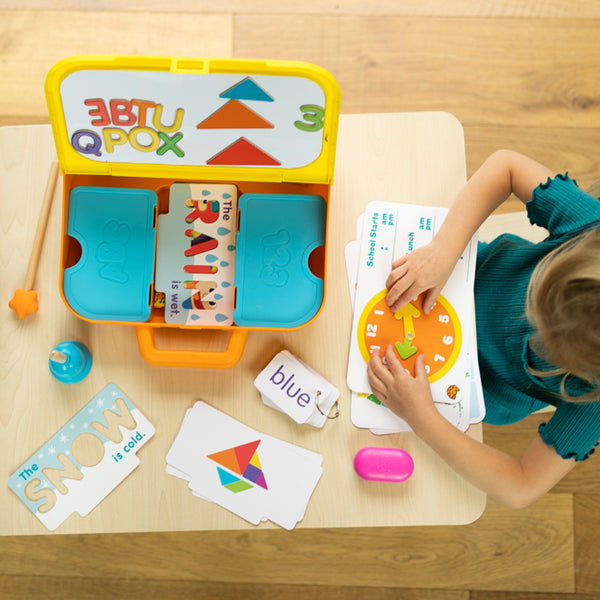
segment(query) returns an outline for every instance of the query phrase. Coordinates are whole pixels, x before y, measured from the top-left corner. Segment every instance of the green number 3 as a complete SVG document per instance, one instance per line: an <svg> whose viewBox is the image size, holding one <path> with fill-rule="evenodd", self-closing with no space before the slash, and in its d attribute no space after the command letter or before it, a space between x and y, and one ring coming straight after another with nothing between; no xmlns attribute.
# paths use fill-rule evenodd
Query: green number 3
<svg viewBox="0 0 600 600"><path fill-rule="evenodd" d="M323 121L325 113L324 109L315 105L304 105L299 108L303 114L303 120L299 120L294 122L295 127L302 131L309 132L316 132L321 130L324 125Z"/></svg>

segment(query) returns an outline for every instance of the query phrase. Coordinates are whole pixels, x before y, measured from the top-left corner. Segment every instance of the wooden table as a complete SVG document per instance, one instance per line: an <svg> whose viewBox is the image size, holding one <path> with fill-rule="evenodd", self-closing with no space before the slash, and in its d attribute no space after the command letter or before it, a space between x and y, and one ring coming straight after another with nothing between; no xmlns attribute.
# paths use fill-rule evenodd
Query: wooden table
<svg viewBox="0 0 600 600"><path fill-rule="evenodd" d="M464 481L411 432L380 437L354 427L350 420L350 393L345 383L351 321L351 311L344 257L345 244L356 237L356 220L368 201L377 199L445 206L449 204L466 179L463 127L448 113L342 115L341 119L334 186L332 191L328 237L326 304L317 319L305 328L291 332L251 332L241 361L232 369L216 370L152 367L139 356L134 329L126 325L94 324L78 319L63 305L58 289L61 215L61 185L56 191L35 288L39 296L39 312L20 320L6 304L23 284L51 160L57 160L49 125L0 128L0 261L2 276L0 307L0 440L1 476L5 484L0 487L0 535L45 534L47 530L6 485L9 476L109 382L117 384L156 427L156 435L139 451L140 465L84 519L74 513L56 531L60 533L242 529L254 527L222 508L193 497L185 482L165 473L165 456L178 431L186 409L201 399L256 429L323 454L323 473L299 527L325 527L465 524L476 520L485 509L486 495ZM252 381L277 352L285 348L312 366L340 390L341 418L327 422L322 430L302 425L263 405ZM374 445L403 447L415 458L415 475L403 484L363 482L353 471L353 457L360 448ZM48 370L48 353L57 343L70 339L82 341L93 355L92 371L81 383L61 385ZM175 337L171 329L161 344L193 347L198 339L186 331ZM223 343L205 331L202 344ZM469 435L481 440L481 426L470 426Z"/></svg>

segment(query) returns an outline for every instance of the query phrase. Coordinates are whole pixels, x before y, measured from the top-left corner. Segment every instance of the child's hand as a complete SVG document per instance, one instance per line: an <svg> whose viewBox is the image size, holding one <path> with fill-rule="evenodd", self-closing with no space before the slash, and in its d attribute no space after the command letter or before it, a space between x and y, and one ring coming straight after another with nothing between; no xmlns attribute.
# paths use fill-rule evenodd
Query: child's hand
<svg viewBox="0 0 600 600"><path fill-rule="evenodd" d="M429 314L440 292L450 275L454 267L454 263L448 253L440 252L435 243L431 242L394 261L392 265L392 270L386 281L387 292L386 301L391 310L395 312L422 293L426 292L423 302L423 309L425 314Z"/></svg>
<svg viewBox="0 0 600 600"><path fill-rule="evenodd" d="M380 354L373 354L367 366L367 372L372 391L377 397L382 402L393 412L408 423L415 431L421 422L422 424L431 418L432 412L439 415L434 405L429 382L426 374L424 355L422 354L416 359L415 377L411 376L404 368L396 356L393 346L389 345L386 350L385 356L388 367L384 366Z"/></svg>

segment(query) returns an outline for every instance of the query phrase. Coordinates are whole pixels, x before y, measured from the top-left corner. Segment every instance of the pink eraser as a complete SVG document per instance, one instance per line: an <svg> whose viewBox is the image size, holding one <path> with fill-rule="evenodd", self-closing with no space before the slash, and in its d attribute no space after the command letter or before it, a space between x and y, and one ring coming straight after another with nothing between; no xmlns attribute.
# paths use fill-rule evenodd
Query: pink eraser
<svg viewBox="0 0 600 600"><path fill-rule="evenodd" d="M363 479L372 481L401 482L406 480L412 475L414 468L414 463L412 458L408 452L398 448L367 447L360 450L356 455L354 461L354 466L357 473Z"/></svg>

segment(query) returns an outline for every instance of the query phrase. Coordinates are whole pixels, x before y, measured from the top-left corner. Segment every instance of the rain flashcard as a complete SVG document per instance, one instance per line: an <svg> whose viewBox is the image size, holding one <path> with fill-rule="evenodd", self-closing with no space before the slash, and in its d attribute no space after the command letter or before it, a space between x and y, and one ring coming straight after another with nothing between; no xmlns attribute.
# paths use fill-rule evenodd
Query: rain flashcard
<svg viewBox="0 0 600 600"><path fill-rule="evenodd" d="M169 212L158 216L157 255L155 290L164 294L165 321L169 323L207 325L230 325L233 321L234 296L236 219L237 215L237 186L226 184L195 184L177 183L170 186Z"/></svg>

